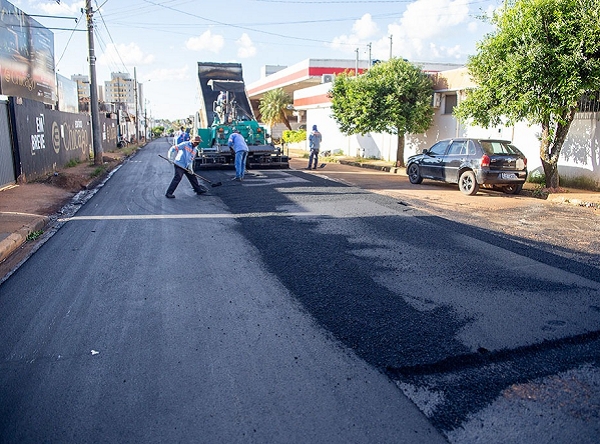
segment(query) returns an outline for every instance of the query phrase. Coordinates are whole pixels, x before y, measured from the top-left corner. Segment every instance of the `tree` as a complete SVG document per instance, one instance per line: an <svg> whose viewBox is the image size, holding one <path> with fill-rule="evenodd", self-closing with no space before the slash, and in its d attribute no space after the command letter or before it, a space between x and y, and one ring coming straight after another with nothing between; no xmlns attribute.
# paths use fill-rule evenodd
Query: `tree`
<svg viewBox="0 0 600 444"><path fill-rule="evenodd" d="M277 123L283 123L290 131L292 128L287 117L286 112L288 106L292 104L292 99L281 87L267 92L261 100L259 105L259 109L263 121L271 127Z"/></svg>
<svg viewBox="0 0 600 444"><path fill-rule="evenodd" d="M559 188L559 178L557 165L561 150L578 107L578 100L588 91L596 91L600 82L600 2L596 0L520 0L512 7L497 13L491 18L497 29L478 44L478 53L469 59L467 66L472 79L477 83L478 87L467 92L467 98L455 110L455 115L462 121L472 118L475 123L487 128L501 124L513 125L522 120L541 125L540 144L540 156L548 188Z"/></svg>
<svg viewBox="0 0 600 444"><path fill-rule="evenodd" d="M377 64L363 75L354 78L351 73L343 74L337 77L330 93L333 115L341 131L347 134L364 134L368 132L382 132L398 135L397 166L404 166L404 137L406 133L424 133L432 123L434 110L431 105L433 90L432 80L418 67L402 59L394 58L387 62Z"/></svg>

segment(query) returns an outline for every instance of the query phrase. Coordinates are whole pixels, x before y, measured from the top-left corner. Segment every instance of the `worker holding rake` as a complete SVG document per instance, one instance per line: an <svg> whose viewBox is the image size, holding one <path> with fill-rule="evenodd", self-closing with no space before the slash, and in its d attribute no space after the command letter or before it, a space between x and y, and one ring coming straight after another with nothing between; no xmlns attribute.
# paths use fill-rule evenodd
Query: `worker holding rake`
<svg viewBox="0 0 600 444"><path fill-rule="evenodd" d="M174 176L166 192L166 198L174 198L174 192L182 178L184 174L189 181L193 188L195 193L199 195L206 193L207 189L201 186L198 181L196 176L193 172L193 163L194 159L198 153L198 146L202 140L199 136L194 136L190 141L186 141L173 146L169 150L167 156L173 163L175 171Z"/></svg>

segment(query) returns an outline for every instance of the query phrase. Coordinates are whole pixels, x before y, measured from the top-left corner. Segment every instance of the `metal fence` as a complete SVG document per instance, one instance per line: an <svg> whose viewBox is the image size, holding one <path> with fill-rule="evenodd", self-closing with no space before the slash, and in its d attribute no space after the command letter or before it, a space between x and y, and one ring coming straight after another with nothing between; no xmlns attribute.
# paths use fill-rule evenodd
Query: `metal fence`
<svg viewBox="0 0 600 444"><path fill-rule="evenodd" d="M580 99L579 104L579 112L600 112L600 92L588 92Z"/></svg>
<svg viewBox="0 0 600 444"><path fill-rule="evenodd" d="M16 182L12 145L11 140L10 124L8 109L8 103L5 101L0 101L0 189Z"/></svg>

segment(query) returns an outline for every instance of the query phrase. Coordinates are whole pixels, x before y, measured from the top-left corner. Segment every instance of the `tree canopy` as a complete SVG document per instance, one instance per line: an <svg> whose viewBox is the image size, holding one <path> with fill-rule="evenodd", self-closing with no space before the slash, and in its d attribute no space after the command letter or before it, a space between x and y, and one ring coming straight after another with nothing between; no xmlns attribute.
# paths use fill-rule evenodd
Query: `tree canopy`
<svg viewBox="0 0 600 444"><path fill-rule="evenodd" d="M286 114L287 107L292 104L292 99L281 87L267 92L261 100L259 106L259 110L261 114L262 120L270 126L272 126L277 123L284 123L289 130L292 129Z"/></svg>
<svg viewBox="0 0 600 444"><path fill-rule="evenodd" d="M478 87L468 92L467 97L455 110L455 115L462 120L472 119L475 123L485 127L506 124L510 125L522 120L541 125L540 156L546 177L547 187L558 188L558 173L557 164L561 149L578 107L578 101L588 91L598 90L600 83L600 2L596 0L518 0L513 7L498 12L492 18L492 23L496 25L496 31L488 35L478 45L478 53L469 59L467 66L472 79L477 83Z"/></svg>
<svg viewBox="0 0 600 444"><path fill-rule="evenodd" d="M404 134L409 133L423 133L428 129L432 122L434 112L431 103L433 88L431 79L418 67L402 59L394 58L387 62L377 64L368 70L366 74L355 77L349 72L336 77L331 93L333 116L341 131L347 134L365 134L369 132L380 132L398 135L397 165L404 165Z"/></svg>

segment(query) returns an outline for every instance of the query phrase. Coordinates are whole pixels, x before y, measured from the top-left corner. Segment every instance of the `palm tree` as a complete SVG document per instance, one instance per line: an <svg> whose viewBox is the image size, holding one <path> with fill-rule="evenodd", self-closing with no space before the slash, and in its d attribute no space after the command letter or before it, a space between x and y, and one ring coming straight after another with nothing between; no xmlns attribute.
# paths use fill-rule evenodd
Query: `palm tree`
<svg viewBox="0 0 600 444"><path fill-rule="evenodd" d="M292 104L292 98L281 88L272 90L268 91L260 101L259 110L263 119L271 128L274 124L283 123L289 130L293 130L288 120L286 113L288 106Z"/></svg>

